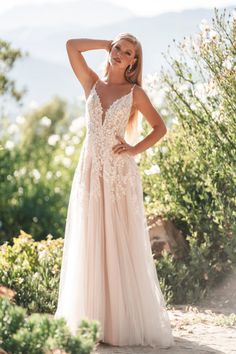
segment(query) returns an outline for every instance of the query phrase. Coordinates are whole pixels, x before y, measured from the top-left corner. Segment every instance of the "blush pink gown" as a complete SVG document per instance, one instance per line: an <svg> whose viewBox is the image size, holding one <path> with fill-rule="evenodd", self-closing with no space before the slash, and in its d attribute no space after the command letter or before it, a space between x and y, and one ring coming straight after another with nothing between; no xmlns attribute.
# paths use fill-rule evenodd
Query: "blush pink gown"
<svg viewBox="0 0 236 354"><path fill-rule="evenodd" d="M69 201L66 223L63 254L60 278L59 295L55 318L64 317L72 333L75 334L82 318L98 320L101 325L100 340L111 345L120 346L130 346L135 345L169 347L174 343L169 319L160 287L153 258L143 203L143 192L140 173L134 157L125 153L117 154L112 151L112 146L118 143L116 134L124 137L125 130L131 110L134 85L128 94L116 99L104 113L101 101L96 89L96 83L92 88L86 102L86 135L73 179Z"/></svg>

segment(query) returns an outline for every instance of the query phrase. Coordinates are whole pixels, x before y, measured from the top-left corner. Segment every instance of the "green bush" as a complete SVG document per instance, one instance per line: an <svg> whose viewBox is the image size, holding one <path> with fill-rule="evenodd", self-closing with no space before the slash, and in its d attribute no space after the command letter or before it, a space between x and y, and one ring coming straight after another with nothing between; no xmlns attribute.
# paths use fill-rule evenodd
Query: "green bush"
<svg viewBox="0 0 236 354"><path fill-rule="evenodd" d="M236 20L235 13L226 15L226 10L221 14L216 10L211 25L203 21L200 25L202 31L193 37L186 38L177 45L175 58L169 52L166 58L170 66L170 71L162 71L159 80L150 78L148 83L154 92L159 87L163 95L164 115L173 118L168 133L158 145L147 150L140 160L140 167L143 173L145 207L148 215L158 214L172 221L182 232L188 244L188 251L183 258L178 260L171 256L167 256L157 262L157 268L172 302L181 302L195 300L227 271L232 268L232 263L236 261L236 200L235 196L236 184L235 172L236 168L236 131L235 127L236 107L236 72L235 49ZM146 136L148 128L145 121L143 127Z"/></svg>
<svg viewBox="0 0 236 354"><path fill-rule="evenodd" d="M5 241L12 242L12 237L22 229L33 235L36 240L45 239L46 232L53 234L55 238L60 237L64 231L67 206L73 173L77 163L85 132L83 112L75 119L69 115L65 102L56 98L51 102L24 115L16 117L14 123L7 118L0 120L0 181L1 185L0 194L0 245Z"/></svg>
<svg viewBox="0 0 236 354"><path fill-rule="evenodd" d="M59 275L61 264L63 244L63 239L52 240L52 236L48 235L46 240L39 242L34 241L31 235L22 231L18 238L13 238L13 246L6 243L0 247L0 274L1 284L6 286L16 291L16 295L15 299L16 303L28 309L28 313L37 312L45 312L52 313L55 311L58 294L59 279Z"/></svg>
<svg viewBox="0 0 236 354"><path fill-rule="evenodd" d="M9 300L5 298L0 298L0 347L9 352L9 353L20 354L39 354L48 353L54 349L64 349L67 353L76 354L88 354L92 351L99 336L99 322L95 321L82 320L78 329L76 336L72 335L63 318L55 319L47 314L41 314L35 313L27 317L25 309L15 305L11 304Z"/></svg>
<svg viewBox="0 0 236 354"><path fill-rule="evenodd" d="M187 238L189 245L189 252L181 259L177 258L173 255L164 251L161 259L155 260L156 265L161 287L168 304L172 304L195 303L202 299L210 289L218 283L223 277L227 276L232 269L236 259L235 255L236 243L236 237L230 242L221 242L219 249L214 252L211 250L215 247L213 243L206 234L204 236L206 241L199 244L197 234L193 234Z"/></svg>

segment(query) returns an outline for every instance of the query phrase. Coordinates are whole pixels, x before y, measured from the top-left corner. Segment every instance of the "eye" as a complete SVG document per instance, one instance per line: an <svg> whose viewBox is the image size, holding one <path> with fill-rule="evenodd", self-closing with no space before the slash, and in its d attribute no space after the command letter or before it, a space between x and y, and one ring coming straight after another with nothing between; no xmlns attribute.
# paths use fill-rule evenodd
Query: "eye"
<svg viewBox="0 0 236 354"><path fill-rule="evenodd" d="M119 45L115 45L115 48L118 49L119 49Z"/></svg>
<svg viewBox="0 0 236 354"><path fill-rule="evenodd" d="M130 57L131 53L129 52L126 52Z"/></svg>

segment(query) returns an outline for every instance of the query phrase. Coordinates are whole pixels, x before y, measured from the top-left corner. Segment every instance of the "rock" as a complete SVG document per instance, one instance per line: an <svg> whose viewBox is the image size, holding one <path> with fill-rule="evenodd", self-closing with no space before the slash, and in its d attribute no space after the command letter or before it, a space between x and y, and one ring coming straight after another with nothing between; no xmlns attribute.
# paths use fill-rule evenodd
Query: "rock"
<svg viewBox="0 0 236 354"><path fill-rule="evenodd" d="M0 286L0 297L5 297L9 299L9 300L13 298L15 296L16 292L13 290L5 286L1 285Z"/></svg>
<svg viewBox="0 0 236 354"><path fill-rule="evenodd" d="M9 354L7 352L0 348L0 354Z"/></svg>
<svg viewBox="0 0 236 354"><path fill-rule="evenodd" d="M164 249L165 250L173 254L177 257L179 257L185 252L187 248L187 244L183 236L181 231L177 229L173 222L168 220L164 220L161 216L155 216L153 217L149 217L147 221L148 229L152 248L155 258L159 257Z"/></svg>

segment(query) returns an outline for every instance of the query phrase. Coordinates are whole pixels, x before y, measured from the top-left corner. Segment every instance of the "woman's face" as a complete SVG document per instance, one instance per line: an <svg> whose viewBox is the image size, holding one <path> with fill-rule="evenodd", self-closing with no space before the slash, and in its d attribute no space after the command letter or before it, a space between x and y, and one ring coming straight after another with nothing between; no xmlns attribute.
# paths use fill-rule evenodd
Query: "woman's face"
<svg viewBox="0 0 236 354"><path fill-rule="evenodd" d="M120 68L122 68L126 69L130 64L133 65L137 59L135 58L134 60L135 54L135 45L130 42L129 41L124 39L120 39L113 45L111 50L110 52L110 56L109 60L111 65L116 65Z"/></svg>

